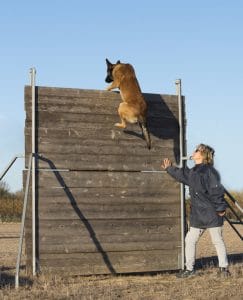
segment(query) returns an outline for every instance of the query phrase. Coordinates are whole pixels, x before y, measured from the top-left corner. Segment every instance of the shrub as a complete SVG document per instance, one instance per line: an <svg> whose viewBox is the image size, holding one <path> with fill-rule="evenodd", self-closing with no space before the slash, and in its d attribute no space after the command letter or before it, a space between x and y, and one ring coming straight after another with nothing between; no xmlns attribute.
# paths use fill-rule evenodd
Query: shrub
<svg viewBox="0 0 243 300"><path fill-rule="evenodd" d="M2 182L0 182L0 221L20 221L21 219L23 207L23 191L19 191L15 193L10 193L9 188L6 183Z"/></svg>
<svg viewBox="0 0 243 300"><path fill-rule="evenodd" d="M9 188L9 187L5 182L1 182L0 180L0 199L5 198L10 198L12 197L12 193L10 193Z"/></svg>

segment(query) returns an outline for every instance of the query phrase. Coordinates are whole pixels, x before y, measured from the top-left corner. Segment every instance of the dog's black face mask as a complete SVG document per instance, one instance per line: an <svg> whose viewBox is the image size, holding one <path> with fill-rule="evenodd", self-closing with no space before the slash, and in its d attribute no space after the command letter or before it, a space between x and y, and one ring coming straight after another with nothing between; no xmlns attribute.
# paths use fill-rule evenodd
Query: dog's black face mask
<svg viewBox="0 0 243 300"><path fill-rule="evenodd" d="M108 74L105 79L105 80L107 83L111 83L113 80L112 75L107 72Z"/></svg>
<svg viewBox="0 0 243 300"><path fill-rule="evenodd" d="M106 75L105 81L108 83L112 82L114 80L112 74L114 67L118 64L120 64L120 60L119 62L118 60L116 64L112 64L108 59L106 59L107 69L107 77Z"/></svg>

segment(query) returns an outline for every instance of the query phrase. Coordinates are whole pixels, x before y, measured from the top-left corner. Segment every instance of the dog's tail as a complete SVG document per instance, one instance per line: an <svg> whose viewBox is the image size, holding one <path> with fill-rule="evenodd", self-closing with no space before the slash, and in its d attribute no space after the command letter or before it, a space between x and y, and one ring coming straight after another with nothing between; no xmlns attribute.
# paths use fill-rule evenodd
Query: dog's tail
<svg viewBox="0 0 243 300"><path fill-rule="evenodd" d="M151 147L151 144L150 133L149 133L146 121L142 120L141 120L138 122L140 126L145 140L147 145L147 147L150 151Z"/></svg>

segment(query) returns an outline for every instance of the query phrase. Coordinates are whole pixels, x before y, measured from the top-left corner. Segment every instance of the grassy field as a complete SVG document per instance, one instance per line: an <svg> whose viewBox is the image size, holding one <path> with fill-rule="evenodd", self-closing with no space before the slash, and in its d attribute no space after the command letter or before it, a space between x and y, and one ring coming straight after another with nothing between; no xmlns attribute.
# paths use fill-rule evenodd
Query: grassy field
<svg viewBox="0 0 243 300"><path fill-rule="evenodd" d="M26 284L17 291L9 286L5 286L0 292L1 299L105 299L170 299L233 299L237 300L242 299L243 291L243 267L239 265L231 266L232 278L228 279L220 279L216 277L215 268L207 268L199 273L202 273L194 278L181 280L175 278L174 274L162 274L151 276L146 275L144 276L96 276L77 278L72 278L66 279L58 277L53 278L46 276L41 276L33 282L29 281L22 283Z"/></svg>
<svg viewBox="0 0 243 300"><path fill-rule="evenodd" d="M228 299L235 300L243 299L243 243L233 231L227 223L224 227L224 236L229 254L231 277L226 279L217 277L217 261L215 251L211 243L210 238L207 232L202 236L198 244L197 259L197 276L186 279L177 279L174 272L169 273L136 275L119 275L71 277L66 274L59 276L45 274L33 279L25 276L24 267L24 257L22 265L20 287L17 291L14 287L14 279L19 226L17 223L0 223L0 263L1 267L0 276L0 299L103 299L107 300L112 299L185 299ZM243 235L243 226L237 226Z"/></svg>

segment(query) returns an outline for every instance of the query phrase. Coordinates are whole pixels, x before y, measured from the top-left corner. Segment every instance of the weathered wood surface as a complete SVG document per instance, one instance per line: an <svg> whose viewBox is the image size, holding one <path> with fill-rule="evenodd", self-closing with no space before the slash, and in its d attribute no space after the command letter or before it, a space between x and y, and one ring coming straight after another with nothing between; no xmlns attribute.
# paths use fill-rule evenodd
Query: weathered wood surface
<svg viewBox="0 0 243 300"><path fill-rule="evenodd" d="M90 260L91 268L99 269L101 273L106 272L108 263L111 274L113 269L117 272L121 272L157 270L142 264L138 267L134 265L125 266L121 263L118 268L116 260L125 253L137 252L140 257L141 252L148 251L150 255L154 255L154 251L162 251L163 255L168 254L167 260L172 261L167 251L177 250L176 258L180 255L180 222L179 185L165 173L117 172L80 172L76 171L66 172L57 171L53 172L43 170L38 172L38 184L40 188L38 197L39 207L39 242L40 260L42 267L48 266L58 271L55 261L49 254L59 254L62 263L62 255L77 253L76 260L82 260L83 256L92 253L108 257L112 254L116 253L114 260L109 262L98 260L96 265ZM77 270L72 258L67 255L68 264L67 268L78 274L87 274L87 265ZM167 263L161 267L161 261L157 267L161 270L167 269ZM174 267L178 266L178 258Z"/></svg>
<svg viewBox="0 0 243 300"><path fill-rule="evenodd" d="M68 89L37 87L36 91L37 99L37 147L39 155L55 164L55 168L64 168L78 170L90 170L94 169L101 170L159 170L158 161L165 152L169 158L178 161L179 151L178 104L177 96L171 95L143 94L148 104L148 127L151 135L152 149L148 152L138 124L129 124L124 131L115 127L114 123L119 121L117 109L121 100L119 93L103 91ZM25 149L27 154L31 152L31 88L26 86L25 91L26 123L25 134L26 138ZM45 168L49 166L41 158L38 162L38 168Z"/></svg>
<svg viewBox="0 0 243 300"><path fill-rule="evenodd" d="M41 269L56 272L64 269L72 274L88 274L138 272L174 269L179 268L178 261L180 254L180 218L179 185L165 173L135 172L81 172L77 171L65 172L58 171L54 172L42 170L37 175L39 188L38 195L38 250ZM146 252L153 257L159 250L162 256L167 256L166 261L156 259L156 265L147 259L145 263L138 261L144 257ZM125 259L124 252L135 255L133 263L121 263L120 258ZM78 268L79 263L85 257L90 260L87 268L87 262ZM59 254L60 265L56 266L56 257L51 254ZM26 239L31 241L31 231L27 231ZM100 257L111 257L115 257L111 261ZM27 251L31 253L31 243L27 247ZM30 219L26 226L31 227ZM92 253L96 258L90 258ZM72 254L76 254L75 259Z"/></svg>
<svg viewBox="0 0 243 300"><path fill-rule="evenodd" d="M167 95L144 94L148 105L148 124L152 141L152 150L147 150L138 125L129 124L125 132L113 126L118 120L117 109L121 100L119 93L103 91L36 87L37 101L37 166L38 170L37 175L37 254L41 270L46 271L62 272L81 275L115 273L145 272L180 269L181 244L180 203L180 185L165 172L139 172L142 171L161 170L160 165L163 157L168 157L174 161L179 157L178 107L177 96ZM26 125L25 130L25 143L26 157L31 151L31 88L26 86L25 91ZM26 225L26 248L28 269L31 269L32 244L31 239L31 201L29 203Z"/></svg>
<svg viewBox="0 0 243 300"><path fill-rule="evenodd" d="M40 247L41 253L66 253L89 252L99 252L97 246L99 242L104 251L122 251L168 249L180 247L179 226L179 218L170 218L150 219L146 218L137 220L127 219L119 219L109 220L111 219L91 220L84 222L81 220L40 220Z"/></svg>
<svg viewBox="0 0 243 300"><path fill-rule="evenodd" d="M67 186L69 188L75 187L94 188L119 188L125 190L128 188L136 188L138 195L141 188L143 192L147 191L148 194L150 190L154 193L157 191L161 192L161 194L165 191L164 186L168 187L172 184L173 188L179 187L179 184L174 181L166 172L125 172L92 171L81 172L77 171L66 171L56 170L52 171L46 170L40 170L38 173L38 183L40 187L45 187L49 188L54 187L63 187Z"/></svg>
<svg viewBox="0 0 243 300"><path fill-rule="evenodd" d="M171 266L178 266L180 260L177 249L171 249L167 250L128 251L120 252L96 253L83 253L82 255L74 253L60 254L43 254L40 260L42 271L59 273L59 272L67 274L78 275L102 274L113 273L111 274L142 272L149 272L167 270L171 270Z"/></svg>
<svg viewBox="0 0 243 300"><path fill-rule="evenodd" d="M113 219L115 220L107 219L98 219L90 220L90 224L93 230L97 236L110 235L126 235L129 233L132 235L140 236L143 234L149 234L153 235L160 234L165 234L169 233L173 234L177 232L179 224L179 218L166 218L155 219L153 218L146 218L137 220L129 219ZM39 221L40 227L40 232L45 234L47 236L52 236L56 235L63 234L67 239L75 237L78 241L79 238L87 235L87 227L83 220L65 220L43 219ZM169 240L171 239L168 234L165 239Z"/></svg>
<svg viewBox="0 0 243 300"><path fill-rule="evenodd" d="M165 224L161 225L159 219L129 220L131 219L123 220L116 219L112 223L112 220L93 220L89 221L89 227L87 228L84 223L77 227L64 228L60 225L56 225L62 220L57 220L56 224L53 219L52 228L42 225L40 232L40 253L73 253L100 252L99 247L100 245L105 252L118 251L138 251L166 249L172 249L180 247L179 224L170 224L172 225ZM149 226L152 226L151 222L156 229L151 230ZM116 231L111 227L116 225ZM92 228L92 232L87 229ZM136 227L139 227L136 233ZM178 221L174 218L175 223ZM165 218L163 219L167 220L170 218ZM156 223L160 224L159 227ZM96 225L99 224L100 228Z"/></svg>
<svg viewBox="0 0 243 300"><path fill-rule="evenodd" d="M167 155L165 151L163 156L152 156L140 155L139 154L132 156L130 153L125 156L121 154L114 155L89 153L77 155L78 154L65 154L67 153L57 154L53 153L44 155L42 154L39 155L37 161L37 165L40 169L44 168L76 170L82 170L86 171L90 170L111 171L159 171L162 159L165 156L169 158L173 159L173 154Z"/></svg>
<svg viewBox="0 0 243 300"><path fill-rule="evenodd" d="M131 217L134 219L146 218L147 217L152 218L175 217L179 218L180 214L180 210L178 205L176 205L165 203L167 204L151 205L147 204L141 205L136 204L124 205L123 204L117 205L79 205L73 204L73 206L67 205L53 205L49 208L41 207L39 214L39 218L54 219L89 219L93 218L97 219L99 218L103 219L105 218L110 219L127 218Z"/></svg>
<svg viewBox="0 0 243 300"><path fill-rule="evenodd" d="M176 249L180 247L180 237L178 219L173 219L175 224L161 224L159 219L153 219L144 219L134 220L128 219L122 220L118 219L114 220L92 220L84 222L81 220L71 220L73 221L67 220L52 220L51 225L47 226L46 224L50 224L48 220L41 220L39 234L39 247L40 253L85 253L89 252L98 253L102 250L106 252L135 251ZM64 226L68 222L73 226ZM168 221L172 218L164 218L164 219ZM27 234L26 238L31 238ZM76 226L73 225L76 221Z"/></svg>
<svg viewBox="0 0 243 300"><path fill-rule="evenodd" d="M103 114L107 115L112 114L117 114L117 109L121 99L119 93L115 92L109 92L101 90L93 90L75 89L40 87L36 87L36 96L38 100L38 110L42 110L51 112L55 111L62 112L83 113L88 114ZM149 110L149 115L158 116L165 115L168 117L174 117L170 114L173 110L175 114L178 114L177 95L164 95L143 93L145 100L156 109ZM27 112L31 106L31 86L25 86L25 108Z"/></svg>
<svg viewBox="0 0 243 300"><path fill-rule="evenodd" d="M38 177L38 185L40 189L38 196L39 208L39 219L101 219L105 218L109 219L126 218L135 219L142 218L179 217L180 212L179 197L179 185L165 173L127 172L81 172L75 171L67 172L55 171L57 172L44 171L40 171ZM46 189L50 195L45 194ZM169 188L174 187L171 191ZM163 193L167 188L167 192Z"/></svg>

